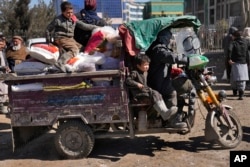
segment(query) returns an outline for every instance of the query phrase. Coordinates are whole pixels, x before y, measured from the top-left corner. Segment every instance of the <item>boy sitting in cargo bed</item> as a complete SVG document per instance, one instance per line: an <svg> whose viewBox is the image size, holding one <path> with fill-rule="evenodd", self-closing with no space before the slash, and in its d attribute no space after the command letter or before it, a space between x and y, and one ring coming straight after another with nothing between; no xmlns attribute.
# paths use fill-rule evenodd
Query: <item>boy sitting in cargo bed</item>
<svg viewBox="0 0 250 167"><path fill-rule="evenodd" d="M98 28L98 26L84 23L78 20L77 19L73 13L73 7L71 3L66 1L61 3L61 10L62 14L58 16L47 26L46 33L46 39L49 43L51 38L51 34L54 30L54 42L61 48L67 52L62 54L61 54L59 59L57 63L55 65L59 68L64 72L69 72L71 71L66 71L66 69L64 66L69 59L76 56L80 51L82 45L75 41L76 40L72 37L74 36L75 27L78 27L83 30L87 30L91 31L96 28Z"/></svg>
<svg viewBox="0 0 250 167"><path fill-rule="evenodd" d="M153 108L158 112L159 112L163 120L167 120L173 115L177 112L177 107L171 107L169 110L166 106L165 103L162 98L161 94L158 91L154 90L147 86L147 72L149 68L150 58L146 55L137 55L135 58L135 63L136 69L132 71L130 75L128 76L126 80L126 85L133 88L130 89L133 97L135 98L139 96L147 96L151 98L154 103Z"/></svg>

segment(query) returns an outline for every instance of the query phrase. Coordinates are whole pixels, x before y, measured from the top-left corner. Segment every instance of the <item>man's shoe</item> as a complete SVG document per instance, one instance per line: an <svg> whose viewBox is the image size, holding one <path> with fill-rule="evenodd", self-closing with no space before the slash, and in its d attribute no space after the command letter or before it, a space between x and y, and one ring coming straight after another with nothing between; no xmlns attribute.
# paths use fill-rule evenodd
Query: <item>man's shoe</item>
<svg viewBox="0 0 250 167"><path fill-rule="evenodd" d="M233 90L233 96L237 96L237 90Z"/></svg>
<svg viewBox="0 0 250 167"><path fill-rule="evenodd" d="M171 123L171 127L174 128L187 128L187 123L182 121L182 114L178 113L174 119Z"/></svg>
<svg viewBox="0 0 250 167"><path fill-rule="evenodd" d="M243 100L243 97L239 97L238 100Z"/></svg>

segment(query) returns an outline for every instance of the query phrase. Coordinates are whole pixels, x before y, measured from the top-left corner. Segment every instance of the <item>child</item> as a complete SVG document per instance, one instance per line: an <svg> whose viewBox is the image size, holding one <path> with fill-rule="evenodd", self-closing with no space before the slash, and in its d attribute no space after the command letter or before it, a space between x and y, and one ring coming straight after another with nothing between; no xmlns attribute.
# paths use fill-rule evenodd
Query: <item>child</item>
<svg viewBox="0 0 250 167"><path fill-rule="evenodd" d="M153 106L156 111L158 111L163 119L163 120L167 120L177 112L177 107L171 107L171 109L168 109L165 104L160 93L158 91L154 90L153 90L147 86L147 72L149 68L150 59L149 58L147 55L139 55L135 57L135 60L136 70L135 70L131 72L130 76L127 77L126 82L127 85L133 87L137 88L135 89L131 89L132 95L134 96L143 95L148 96L153 98L154 104Z"/></svg>
<svg viewBox="0 0 250 167"><path fill-rule="evenodd" d="M50 33L54 30L54 42L61 48L67 52L63 54L62 53L58 61L55 65L60 68L63 72L67 72L64 66L68 60L72 57L76 56L80 51L80 49L82 45L75 41L74 36L75 27L77 27L83 30L91 31L99 26L87 24L77 20L74 14L73 13L73 7L71 3L66 1L61 3L61 10L62 14L56 17L47 27L46 32L46 36L47 42L50 42L51 37Z"/></svg>

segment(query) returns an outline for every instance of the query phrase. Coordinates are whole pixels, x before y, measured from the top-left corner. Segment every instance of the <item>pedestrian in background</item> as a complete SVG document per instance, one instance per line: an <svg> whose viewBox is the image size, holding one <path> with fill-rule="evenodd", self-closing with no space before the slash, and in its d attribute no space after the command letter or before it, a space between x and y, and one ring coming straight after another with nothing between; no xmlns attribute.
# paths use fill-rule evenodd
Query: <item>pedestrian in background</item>
<svg viewBox="0 0 250 167"><path fill-rule="evenodd" d="M233 33L238 30L236 27L230 27L228 31L228 34L223 38L222 45L224 51L225 61L225 66L227 79L230 83L230 81L231 65L229 64L228 59L228 52L229 46L232 41L232 33Z"/></svg>
<svg viewBox="0 0 250 167"><path fill-rule="evenodd" d="M6 39L1 33L0 38L0 74L5 73L11 72L10 71L10 69L9 69L5 53L6 45ZM0 80L0 113L6 113L8 112L7 108L8 98L8 85L5 84L3 80Z"/></svg>
<svg viewBox="0 0 250 167"><path fill-rule="evenodd" d="M243 32L243 36L246 40L249 46L250 44L250 27L246 27ZM250 74L250 50L248 50L247 53L247 57L248 71L249 76ZM247 87L250 87L250 83L248 80L247 83Z"/></svg>
<svg viewBox="0 0 250 167"><path fill-rule="evenodd" d="M13 36L12 39L11 43L9 45L6 50L6 56L8 63L9 69L10 67L11 72L14 72L14 68L18 63L19 65L22 61L26 60L27 56L28 56L29 52L27 48L24 44L23 42L23 38L21 36L15 35L17 36Z"/></svg>
<svg viewBox="0 0 250 167"><path fill-rule="evenodd" d="M231 87L233 91L233 95L237 96L236 95L238 94L238 100L243 100L244 92L246 85L246 81L250 80L249 79L248 73L247 58L247 53L250 48L250 46L245 39L241 36L241 32L238 30L232 33L232 37L233 41L230 43L228 51L228 62L231 66L231 72L230 79Z"/></svg>

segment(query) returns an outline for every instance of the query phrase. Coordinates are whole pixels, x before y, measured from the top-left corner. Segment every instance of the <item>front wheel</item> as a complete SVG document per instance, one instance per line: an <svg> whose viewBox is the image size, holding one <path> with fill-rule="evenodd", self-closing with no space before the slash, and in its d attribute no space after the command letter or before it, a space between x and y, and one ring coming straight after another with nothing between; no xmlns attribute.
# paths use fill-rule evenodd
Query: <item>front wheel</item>
<svg viewBox="0 0 250 167"><path fill-rule="evenodd" d="M58 153L63 157L69 159L74 159L79 158L86 157L89 155L93 148L94 144L94 135L90 127L84 124L83 122L79 121L68 121L68 122L61 124L55 136L55 146L57 150Z"/></svg>
<svg viewBox="0 0 250 167"><path fill-rule="evenodd" d="M226 122L225 118L221 115L220 116L216 115L214 117L213 121L212 121L214 129L217 133L219 136L218 140L217 141L223 148L227 148L229 149L234 148L238 146L242 140L243 134L242 127L238 118L233 111L229 109L230 110L227 110L228 117L230 118L233 125L233 126L231 129Z"/></svg>

